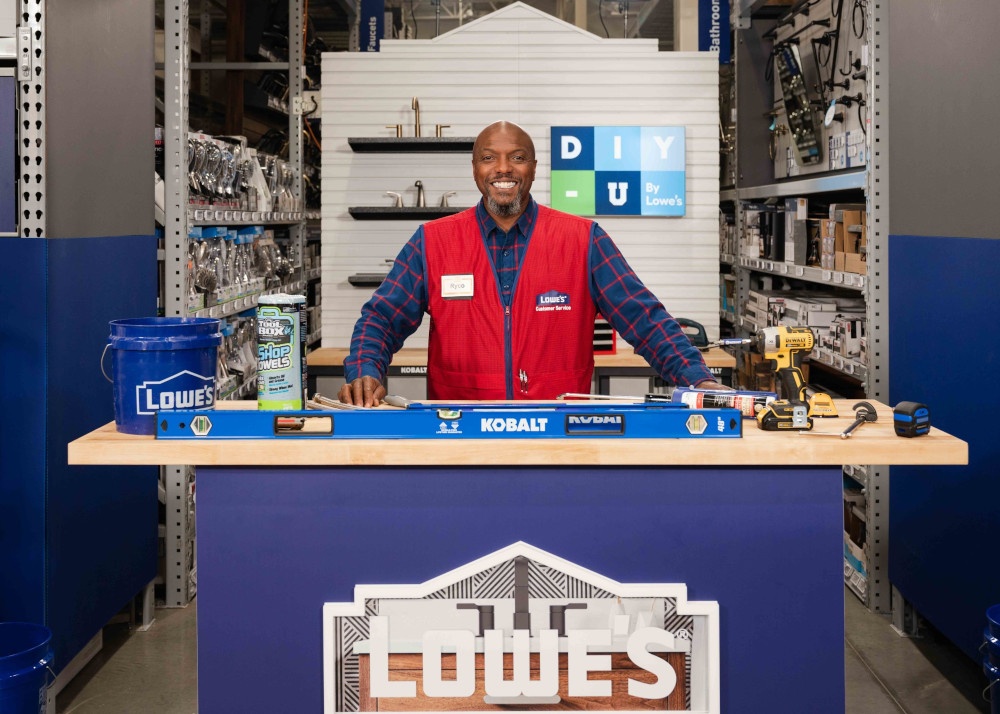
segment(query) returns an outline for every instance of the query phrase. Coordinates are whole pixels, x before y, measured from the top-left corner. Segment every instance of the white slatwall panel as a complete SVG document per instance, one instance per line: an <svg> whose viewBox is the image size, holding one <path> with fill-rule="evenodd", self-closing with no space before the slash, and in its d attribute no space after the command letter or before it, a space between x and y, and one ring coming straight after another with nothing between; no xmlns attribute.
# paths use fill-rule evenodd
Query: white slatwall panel
<svg viewBox="0 0 1000 714"><path fill-rule="evenodd" d="M413 136L412 96L420 98L422 135L433 136L435 124L449 124L446 136L474 136L486 125L501 118L519 123L534 139L539 163L532 194L540 203L549 204L550 153L549 130L552 125L682 125L686 127L687 215L679 219L630 217L598 219L622 250L631 265L672 314L702 321L712 339L718 335L718 58L706 53L659 53L655 40L602 39L518 2L434 40L384 41L380 53L330 53L323 56L322 106L323 137L322 188L323 346L347 346L360 309L372 290L349 286L348 275L383 270L418 226L404 221L353 221L347 212L348 206L389 206L385 191L403 192L406 205L415 204L414 180L423 181L429 205L436 205L444 191L458 191L449 201L452 206L471 206L481 198L472 178L469 154L353 154L346 138L394 135L385 125L403 124L405 136ZM410 346L426 346L426 323L406 344Z"/></svg>

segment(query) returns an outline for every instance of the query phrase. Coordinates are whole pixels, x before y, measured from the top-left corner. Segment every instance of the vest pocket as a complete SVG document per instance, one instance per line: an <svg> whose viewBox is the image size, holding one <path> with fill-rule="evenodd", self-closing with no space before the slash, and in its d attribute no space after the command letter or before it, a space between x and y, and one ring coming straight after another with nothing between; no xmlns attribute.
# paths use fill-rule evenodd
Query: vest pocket
<svg viewBox="0 0 1000 714"><path fill-rule="evenodd" d="M470 373L438 369L432 371L428 368L427 383L428 399L461 400L502 400L506 398L506 389L503 375Z"/></svg>

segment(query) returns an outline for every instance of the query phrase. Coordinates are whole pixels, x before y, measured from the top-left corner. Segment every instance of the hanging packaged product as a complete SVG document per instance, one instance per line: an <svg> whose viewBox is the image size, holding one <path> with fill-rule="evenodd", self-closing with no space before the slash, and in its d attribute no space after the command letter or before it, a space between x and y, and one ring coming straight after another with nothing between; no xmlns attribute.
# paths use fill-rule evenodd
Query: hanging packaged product
<svg viewBox="0 0 1000 714"><path fill-rule="evenodd" d="M305 354L305 296L278 293L259 297L257 310L258 388L258 408L262 410L285 410L302 409L304 405L304 393L307 383Z"/></svg>

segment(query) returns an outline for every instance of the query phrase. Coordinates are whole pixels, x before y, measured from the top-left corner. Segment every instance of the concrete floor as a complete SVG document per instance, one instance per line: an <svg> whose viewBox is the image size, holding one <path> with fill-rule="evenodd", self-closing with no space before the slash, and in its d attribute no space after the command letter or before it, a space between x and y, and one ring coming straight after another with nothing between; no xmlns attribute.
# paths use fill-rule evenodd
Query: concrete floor
<svg viewBox="0 0 1000 714"><path fill-rule="evenodd" d="M845 639L847 714L965 714L990 713L982 693L987 680L979 668L949 642L929 628L920 639L902 639L891 628L886 617L869 612L852 593L845 591L846 634ZM195 714L197 710L196 629L196 602L183 609L157 609L155 623L147 632L130 632L126 624L105 627L103 649L57 697L57 714ZM808 703L803 703L785 711L808 712Z"/></svg>

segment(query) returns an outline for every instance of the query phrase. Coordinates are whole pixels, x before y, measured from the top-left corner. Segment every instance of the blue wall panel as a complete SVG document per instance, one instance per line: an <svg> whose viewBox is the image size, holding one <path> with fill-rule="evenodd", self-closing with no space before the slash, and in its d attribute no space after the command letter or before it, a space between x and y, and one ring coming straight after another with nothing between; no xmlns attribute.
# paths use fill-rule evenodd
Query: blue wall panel
<svg viewBox="0 0 1000 714"><path fill-rule="evenodd" d="M918 400L930 406L932 424L970 443L968 467L892 467L889 514L889 579L916 609L967 654L978 660L987 607L1000 602L1000 478L1000 444L994 419L1000 398L1000 332L997 328L996 270L1000 262L1000 240L890 235L889 244L889 316L890 401Z"/></svg>
<svg viewBox="0 0 1000 714"><path fill-rule="evenodd" d="M57 671L66 665L85 643L155 576L157 525L157 470L153 467L108 468L67 466L67 442L114 419L111 386L100 373L100 357L108 335L109 319L156 315L156 240L152 235L110 238L40 239L9 239L3 244L12 279L0 282L0 294L7 309L0 321L5 352L13 351L3 366L11 408L0 410L0 486L4 496L0 510L0 565L14 564L18 577L0 580L0 619L19 619L43 623L52 629Z"/></svg>
<svg viewBox="0 0 1000 714"><path fill-rule="evenodd" d="M43 382L45 372L47 323L45 282L46 270L45 242L37 240L8 238L0 241L7 271L0 283L0 343L1 349L0 372L3 376L3 399L0 411L0 575L0 620L22 620L41 623L44 617L44 564L42 556L45 538L45 398Z"/></svg>

